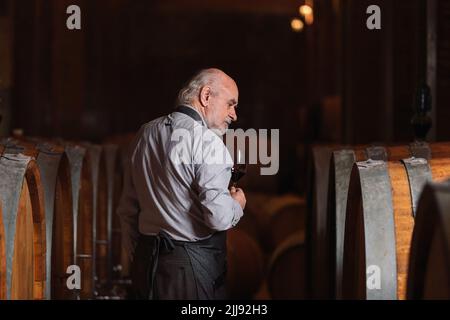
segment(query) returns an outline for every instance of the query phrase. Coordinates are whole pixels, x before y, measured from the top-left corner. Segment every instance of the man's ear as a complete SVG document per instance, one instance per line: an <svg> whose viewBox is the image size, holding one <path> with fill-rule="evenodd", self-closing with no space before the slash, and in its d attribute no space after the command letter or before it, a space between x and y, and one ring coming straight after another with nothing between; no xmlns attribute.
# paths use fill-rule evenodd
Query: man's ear
<svg viewBox="0 0 450 320"><path fill-rule="evenodd" d="M208 86L203 86L200 91L200 100L201 104L203 107L207 107L209 105L209 101L211 96L211 88Z"/></svg>

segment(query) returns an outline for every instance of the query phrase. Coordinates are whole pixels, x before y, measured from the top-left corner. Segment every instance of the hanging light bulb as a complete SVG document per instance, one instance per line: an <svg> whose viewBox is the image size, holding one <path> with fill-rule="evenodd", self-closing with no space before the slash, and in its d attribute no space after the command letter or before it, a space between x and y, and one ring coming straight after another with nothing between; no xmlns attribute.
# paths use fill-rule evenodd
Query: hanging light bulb
<svg viewBox="0 0 450 320"><path fill-rule="evenodd" d="M305 4L299 7L299 12L301 16L303 16L305 21L307 25L312 25L314 21L313 1L311 0L305 0Z"/></svg>
<svg viewBox="0 0 450 320"><path fill-rule="evenodd" d="M303 30L304 26L304 24L302 20L298 18L293 18L291 21L291 27L294 32L301 32Z"/></svg>
<svg viewBox="0 0 450 320"><path fill-rule="evenodd" d="M305 4L305 5L300 6L299 11L300 15L304 16L305 17L313 14L313 10L311 6Z"/></svg>

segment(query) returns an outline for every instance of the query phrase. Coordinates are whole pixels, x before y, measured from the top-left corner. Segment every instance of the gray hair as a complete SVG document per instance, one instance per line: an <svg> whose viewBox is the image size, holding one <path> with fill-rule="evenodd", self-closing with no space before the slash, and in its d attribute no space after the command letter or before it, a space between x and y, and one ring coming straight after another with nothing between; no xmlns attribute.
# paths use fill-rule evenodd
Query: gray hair
<svg viewBox="0 0 450 320"><path fill-rule="evenodd" d="M179 92L176 103L177 105L190 104L199 96L201 88L207 85L212 86L212 94L214 94L216 86L220 76L224 73L218 69L204 69L195 74L185 85Z"/></svg>

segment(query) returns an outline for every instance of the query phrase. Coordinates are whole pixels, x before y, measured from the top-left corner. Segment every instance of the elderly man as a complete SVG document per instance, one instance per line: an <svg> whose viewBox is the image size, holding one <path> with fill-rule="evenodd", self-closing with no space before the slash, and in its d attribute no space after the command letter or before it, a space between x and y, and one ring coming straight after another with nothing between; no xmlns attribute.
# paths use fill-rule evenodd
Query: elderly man
<svg viewBox="0 0 450 320"><path fill-rule="evenodd" d="M168 115L154 120L142 126L132 144L125 174L124 188L118 210L121 219L123 240L133 262L131 271L134 291L137 299L226 299L226 231L236 225L242 216L246 201L244 193L240 188L228 188L233 164L229 153L221 138L231 122L237 120L238 89L236 83L227 75L219 69L205 69L195 75L179 93L176 110ZM212 156L216 161L207 161ZM217 158L217 153L225 156Z"/></svg>

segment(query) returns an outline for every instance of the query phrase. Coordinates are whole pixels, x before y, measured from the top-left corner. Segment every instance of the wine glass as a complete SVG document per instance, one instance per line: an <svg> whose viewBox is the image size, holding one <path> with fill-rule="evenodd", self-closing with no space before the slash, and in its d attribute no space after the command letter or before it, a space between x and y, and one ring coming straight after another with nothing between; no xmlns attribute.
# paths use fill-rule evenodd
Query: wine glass
<svg viewBox="0 0 450 320"><path fill-rule="evenodd" d="M240 149L239 151L238 149L238 155L237 160L232 168L231 173L232 173L231 178L231 186L233 187L237 187L237 184L240 179L245 175L247 170L247 166L245 162L242 162Z"/></svg>

